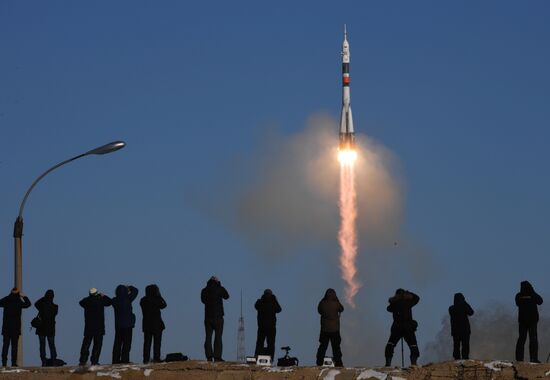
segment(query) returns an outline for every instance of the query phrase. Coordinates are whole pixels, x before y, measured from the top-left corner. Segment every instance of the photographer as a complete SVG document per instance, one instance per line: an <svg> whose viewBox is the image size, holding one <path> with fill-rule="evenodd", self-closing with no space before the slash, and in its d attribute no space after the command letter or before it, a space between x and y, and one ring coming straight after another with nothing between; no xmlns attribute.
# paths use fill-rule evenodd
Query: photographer
<svg viewBox="0 0 550 380"><path fill-rule="evenodd" d="M204 327L205 325L205 342L204 344L205 354L208 361L215 360L213 361L222 362L222 352L223 348L222 339L224 319L223 299L227 300L229 297L227 290L222 286L220 280L213 276L208 280L206 287L201 290L201 301L205 306ZM214 341L214 347L212 347L212 337L213 333L215 334Z"/></svg>
<svg viewBox="0 0 550 380"><path fill-rule="evenodd" d="M130 354L132 339L133 329L135 325L136 318L133 312L132 303L136 298L138 294L138 289L132 286L124 285L118 285L116 289L116 295L112 300L112 305L114 309L115 319L115 336L112 355L112 363L117 364L121 363L126 364L130 362L129 358Z"/></svg>
<svg viewBox="0 0 550 380"><path fill-rule="evenodd" d="M329 342L331 343L334 362L336 367L342 367L342 353L340 347L341 342L340 329L340 314L345 310L338 298L334 289L328 288L325 295L318 305L318 312L321 316L321 328L319 340L320 345L319 345L316 357L316 363L319 367L323 364L324 358Z"/></svg>
<svg viewBox="0 0 550 380"><path fill-rule="evenodd" d="M40 324L36 329L36 334L39 338L39 349L42 366L47 366L46 349L46 339L50 350L52 364L56 361L57 355L55 344L55 326L56 322L55 319L58 312L58 305L53 303L54 297L54 291L50 289L46 291L45 295L36 302L35 306L38 311L38 316L40 320Z"/></svg>
<svg viewBox="0 0 550 380"><path fill-rule="evenodd" d="M26 296L16 288L13 288L8 296L0 299L0 307L4 308L2 330L3 341L2 352L2 366L6 368L9 348L11 344L11 354L12 366L17 367L18 345L18 341L21 334L21 321L22 309L30 307L31 303L27 296Z"/></svg>
<svg viewBox="0 0 550 380"><path fill-rule="evenodd" d="M393 313L393 323L391 327L391 334L385 349L386 367L391 366L391 361L393 356L394 348L401 338L404 338L410 350L410 355L411 365L416 365L419 354L415 333L418 323L412 317L412 309L419 301L419 296L411 292L401 289L397 289L395 295L389 299L389 305L387 311Z"/></svg>
<svg viewBox="0 0 550 380"><path fill-rule="evenodd" d="M79 363L82 366L86 365L88 359L90 346L93 340L93 345L91 357L91 365L98 365L98 363L102 347L103 337L105 334L105 325L104 308L112 305L112 300L108 297L98 292L97 288L91 288L89 291L89 296L82 299L79 303L84 310L85 323L84 332L84 336L81 348Z"/></svg>
<svg viewBox="0 0 550 380"><path fill-rule="evenodd" d="M454 295L454 303L449 308L451 327L451 334L453 338L453 356L456 361L461 359L465 360L469 359L469 346L471 330L468 317L473 315L474 311L466 301L464 296L461 292Z"/></svg>
<svg viewBox="0 0 550 380"><path fill-rule="evenodd" d="M524 361L524 347L527 337L527 333L529 333L529 343L530 361L534 363L539 363L538 356L538 349L537 326L539 318L538 305L542 305L543 301L542 297L536 293L532 285L527 281L522 281L520 285L520 292L516 294L515 301L518 308L518 313L519 335L516 346L516 361Z"/></svg>
<svg viewBox="0 0 550 380"><path fill-rule="evenodd" d="M276 297L270 289L266 289L261 298L256 301L255 308L257 311L257 317L258 327L255 354L256 358L259 354L263 354L264 348L264 341L267 341L267 352L273 360L275 351L276 323L276 314L281 312L282 310Z"/></svg>
<svg viewBox="0 0 550 380"><path fill-rule="evenodd" d="M143 363L147 364L150 359L151 344L154 339L153 356L153 362L161 362L161 348L162 332L166 328L161 316L161 310L167 307L167 305L160 293L158 286L154 284L147 286L145 290L145 297L141 298L140 305L143 313L142 328L144 335L143 358Z"/></svg>

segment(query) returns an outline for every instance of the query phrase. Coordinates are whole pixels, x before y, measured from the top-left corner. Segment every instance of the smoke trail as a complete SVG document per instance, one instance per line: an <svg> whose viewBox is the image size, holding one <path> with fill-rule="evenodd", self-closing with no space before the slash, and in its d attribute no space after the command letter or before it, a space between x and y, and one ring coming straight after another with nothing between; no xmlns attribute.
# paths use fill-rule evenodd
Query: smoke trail
<svg viewBox="0 0 550 380"><path fill-rule="evenodd" d="M361 286L355 278L357 271L356 265L357 247L357 232L356 225L357 211L355 181L355 171L354 162L342 162L340 170L340 200L339 204L340 208L341 223L338 236L341 249L340 264L343 278L346 283L345 295L347 303L355 308L354 297Z"/></svg>

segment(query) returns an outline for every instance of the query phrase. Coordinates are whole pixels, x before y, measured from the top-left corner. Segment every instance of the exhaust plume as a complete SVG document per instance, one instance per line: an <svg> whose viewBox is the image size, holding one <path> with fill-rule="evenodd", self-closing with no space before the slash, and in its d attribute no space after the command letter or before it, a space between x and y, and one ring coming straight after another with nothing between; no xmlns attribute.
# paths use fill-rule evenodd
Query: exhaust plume
<svg viewBox="0 0 550 380"><path fill-rule="evenodd" d="M357 246L357 238L356 223L357 213L356 198L354 161L348 162L341 160L340 177L340 203L339 201L341 222L340 230L338 236L341 249L340 264L343 278L346 284L345 294L347 303L355 308L354 298L360 287L359 283L356 279L357 270L356 266Z"/></svg>

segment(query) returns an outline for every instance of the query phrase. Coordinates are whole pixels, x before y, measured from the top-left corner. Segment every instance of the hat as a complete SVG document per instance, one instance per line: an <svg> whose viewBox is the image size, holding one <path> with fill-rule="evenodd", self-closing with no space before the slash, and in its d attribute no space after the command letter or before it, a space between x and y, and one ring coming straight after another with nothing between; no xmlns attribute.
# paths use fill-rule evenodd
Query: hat
<svg viewBox="0 0 550 380"><path fill-rule="evenodd" d="M273 293L271 289L265 289L264 291L264 295L272 295Z"/></svg>
<svg viewBox="0 0 550 380"><path fill-rule="evenodd" d="M92 295L96 295L98 291L97 290L96 288L92 288L89 290L89 294Z"/></svg>
<svg viewBox="0 0 550 380"><path fill-rule="evenodd" d="M219 279L215 276L213 276L209 279L216 282L219 282Z"/></svg>

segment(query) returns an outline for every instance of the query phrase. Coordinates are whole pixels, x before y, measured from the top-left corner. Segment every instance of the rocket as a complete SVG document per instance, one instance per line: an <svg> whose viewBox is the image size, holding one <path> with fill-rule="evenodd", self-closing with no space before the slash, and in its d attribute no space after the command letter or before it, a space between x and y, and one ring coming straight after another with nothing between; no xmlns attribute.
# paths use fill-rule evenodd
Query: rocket
<svg viewBox="0 0 550 380"><path fill-rule="evenodd" d="M342 46L342 106L339 136L339 146L340 150L351 150L355 149L355 140L353 123L352 112L350 102L350 75L349 71L350 59L350 50L347 38L347 32L345 24L344 26L344 40Z"/></svg>

